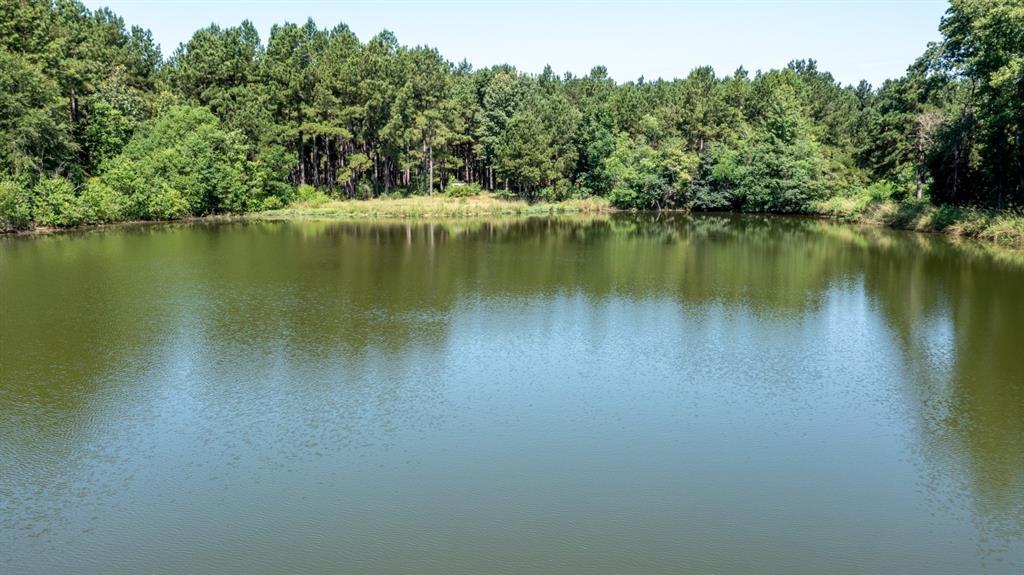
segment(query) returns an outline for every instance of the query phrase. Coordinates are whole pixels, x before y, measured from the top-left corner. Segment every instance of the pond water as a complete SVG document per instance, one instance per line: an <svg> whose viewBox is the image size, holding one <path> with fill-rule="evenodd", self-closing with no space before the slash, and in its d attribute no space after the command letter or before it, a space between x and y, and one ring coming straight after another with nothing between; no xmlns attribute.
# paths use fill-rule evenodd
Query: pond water
<svg viewBox="0 0 1024 575"><path fill-rule="evenodd" d="M0 573L276 573L291 572L468 573L1020 573L1024 568L1024 257L926 236L793 218L723 215L664 215L413 223L276 222L147 226L48 237L0 239Z"/></svg>

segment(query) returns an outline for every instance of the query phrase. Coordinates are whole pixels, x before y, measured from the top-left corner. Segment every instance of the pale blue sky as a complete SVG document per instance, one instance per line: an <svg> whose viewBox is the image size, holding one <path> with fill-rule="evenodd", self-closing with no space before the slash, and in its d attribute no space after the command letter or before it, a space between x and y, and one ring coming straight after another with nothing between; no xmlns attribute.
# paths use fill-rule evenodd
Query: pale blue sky
<svg viewBox="0 0 1024 575"><path fill-rule="evenodd" d="M548 63L557 72L584 74L594 65L604 64L616 80L684 77L693 67L710 63L721 76L742 65L751 71L783 66L794 58L814 58L844 84L866 79L877 86L885 79L900 76L930 41L939 40L938 23L948 4L943 0L668 1L496 1L300 1L98 0L85 0L90 9L108 5L129 23L149 28L167 56L197 29L214 22L224 26L235 25L247 18L255 24L264 42L272 24L286 21L303 22L311 15L322 29L344 22L364 41L383 29L392 29L402 44L435 46L451 61L468 60L477 67L508 62L527 72L538 72Z"/></svg>

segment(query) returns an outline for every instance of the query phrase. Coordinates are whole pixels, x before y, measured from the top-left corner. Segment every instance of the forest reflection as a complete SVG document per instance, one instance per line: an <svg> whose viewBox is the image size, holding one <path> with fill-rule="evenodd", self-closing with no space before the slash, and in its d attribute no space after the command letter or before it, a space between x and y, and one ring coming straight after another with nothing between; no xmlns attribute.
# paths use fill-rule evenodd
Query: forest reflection
<svg viewBox="0 0 1024 575"><path fill-rule="evenodd" d="M0 400L2 441L23 467L32 465L32 451L75 450L66 437L89 439L89 433L68 434L68 428L88 426L132 391L132 379L157 376L163 367L185 363L198 373L229 373L256 386L266 385L266 370L292 371L345 358L347 373L370 369L368 358L400 358L409 348L443 349L460 306L536 298L581 297L595 306L608 299L673 301L687 310L718 306L762 318L797 317L819 311L835 288L862 289L900 347L907 376L899 385L935 472L968 483L979 511L1001 522L1009 535L1024 533L1024 378L1021 374L1024 268L1019 252L998 252L937 237L844 225L813 219L714 214L665 214L433 222L319 222L141 227L106 233L6 241L0 248L0 293L3 297ZM380 389L348 389L353 414L390 401L389 411L430 400L429 387L405 395L400 387L383 394ZM385 378L399 386L411 368L406 365Z"/></svg>
<svg viewBox="0 0 1024 575"><path fill-rule="evenodd" d="M660 214L438 222L312 222L301 225L257 224L252 231L269 239L244 251L249 256L233 262L228 283L245 290L253 269L260 269L264 286L287 286L311 298L286 297L287 305L258 305L275 313L256 316L249 328L258 333L285 325L291 354L340 345L352 353L374 348L393 353L414 341L443 345L448 321L461 300L581 295L596 303L605 298L669 298L693 309L717 304L771 317L805 314L819 309L833 286L860 285L893 333L908 366L905 391L910 411L916 413L925 444L969 481L979 505L1010 523L1009 529L1024 529L1024 387L1019 355L1024 346L1017 326L1024 325L1024 258L1021 254L933 236L846 225L815 219L762 216ZM945 368L936 370L937 325L951 328ZM222 230L222 241L250 242L250 238ZM280 234L293 236L296 241L278 242ZM227 322L233 313L212 315ZM332 281L322 282L325 269ZM232 336L218 332L213 339ZM267 259L276 265L261 268Z"/></svg>

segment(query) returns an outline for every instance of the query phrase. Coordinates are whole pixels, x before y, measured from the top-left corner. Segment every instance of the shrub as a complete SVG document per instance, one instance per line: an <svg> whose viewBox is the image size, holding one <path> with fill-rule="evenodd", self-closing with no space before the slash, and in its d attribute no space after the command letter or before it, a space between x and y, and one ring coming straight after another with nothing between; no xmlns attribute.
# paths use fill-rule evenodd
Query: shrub
<svg viewBox="0 0 1024 575"><path fill-rule="evenodd" d="M510 190L502 189L499 188L493 192L493 196L497 199L504 200L514 200L519 198L516 193Z"/></svg>
<svg viewBox="0 0 1024 575"><path fill-rule="evenodd" d="M59 177L40 179L34 187L32 217L37 224L55 227L72 227L88 222L89 217L75 192L73 185L67 179Z"/></svg>
<svg viewBox="0 0 1024 575"><path fill-rule="evenodd" d="M821 156L816 144L808 140L785 143L766 136L738 150L729 150L722 154L713 170L713 178L735 193L744 211L787 213L805 212L812 209L825 195Z"/></svg>
<svg viewBox="0 0 1024 575"><path fill-rule="evenodd" d="M151 193L144 197L145 202L141 206L141 212L147 219L177 219L189 215L189 204L182 194L165 182L161 182Z"/></svg>
<svg viewBox="0 0 1024 575"><path fill-rule="evenodd" d="M408 188L400 187L393 187L390 192L379 195L383 199L400 199L408 197L413 194L411 192Z"/></svg>
<svg viewBox="0 0 1024 575"><path fill-rule="evenodd" d="M284 204L278 196L269 196L263 199L260 210L265 211L280 209Z"/></svg>
<svg viewBox="0 0 1024 575"><path fill-rule="evenodd" d="M355 197L358 199L368 199L373 197L374 193L374 187L368 178L362 178L357 183L355 191Z"/></svg>
<svg viewBox="0 0 1024 575"><path fill-rule="evenodd" d="M31 206L31 194L26 188L18 183L10 181L0 181L0 231L6 231L26 229L32 225Z"/></svg>
<svg viewBox="0 0 1024 575"><path fill-rule="evenodd" d="M612 185L609 195L609 199L614 207L625 209L646 209L670 207L676 194L669 184L669 177L658 151L644 143L631 141L628 136L622 135L617 139L614 151L605 161L605 168Z"/></svg>
<svg viewBox="0 0 1024 575"><path fill-rule="evenodd" d="M302 184L296 187L294 197L296 202L306 202L313 198L318 192L313 186L306 184Z"/></svg>
<svg viewBox="0 0 1024 575"><path fill-rule="evenodd" d="M124 219L127 198L117 192L99 178L90 178L79 197L79 201L83 211L84 223L104 223L118 221Z"/></svg>
<svg viewBox="0 0 1024 575"><path fill-rule="evenodd" d="M985 219L981 213L976 210L969 210L965 212L963 209L953 206L937 206L932 212L927 229L941 231L959 222L968 229L975 230L979 230L984 227Z"/></svg>
<svg viewBox="0 0 1024 575"><path fill-rule="evenodd" d="M1024 214L1010 212L997 215L990 219L987 226L978 233L978 237L992 241L1020 246L1024 246Z"/></svg>
<svg viewBox="0 0 1024 575"><path fill-rule="evenodd" d="M445 192L445 196L451 198L469 197L478 195L482 192L480 185L477 183L467 183L456 182L448 186Z"/></svg>
<svg viewBox="0 0 1024 575"><path fill-rule="evenodd" d="M610 203L617 208L624 209L636 209L642 203L637 193L630 187L620 185L616 185L611 190L608 196Z"/></svg>
<svg viewBox="0 0 1024 575"><path fill-rule="evenodd" d="M257 207L259 194L250 183L249 177L254 171L245 155L245 149L239 135L222 129L217 118L206 108L175 106L138 130L119 156L103 164L103 181L117 193L128 197L127 217L143 219L164 219L218 212L243 212Z"/></svg>
<svg viewBox="0 0 1024 575"><path fill-rule="evenodd" d="M542 201L550 203L560 202L572 197L574 192L578 189L564 183L543 188L538 192L537 197Z"/></svg>
<svg viewBox="0 0 1024 575"><path fill-rule="evenodd" d="M302 184L296 188L295 198L295 202L307 207L319 207L329 202L330 198L326 194L310 185L306 184Z"/></svg>
<svg viewBox="0 0 1024 575"><path fill-rule="evenodd" d="M589 188L585 186L573 186L570 190L567 197L572 200L581 200L596 197L596 194Z"/></svg>
<svg viewBox="0 0 1024 575"><path fill-rule="evenodd" d="M277 197L279 203L283 206L294 201L295 188L287 182L292 166L293 158L291 153L285 147L278 144L269 144L258 150L257 156L251 161L246 164L246 173L245 178L249 188L254 193L251 209L263 209L264 203L271 197Z"/></svg>
<svg viewBox="0 0 1024 575"><path fill-rule="evenodd" d="M891 182L885 180L872 183L862 191L869 201L878 202L882 202L892 200L895 194L895 185Z"/></svg>

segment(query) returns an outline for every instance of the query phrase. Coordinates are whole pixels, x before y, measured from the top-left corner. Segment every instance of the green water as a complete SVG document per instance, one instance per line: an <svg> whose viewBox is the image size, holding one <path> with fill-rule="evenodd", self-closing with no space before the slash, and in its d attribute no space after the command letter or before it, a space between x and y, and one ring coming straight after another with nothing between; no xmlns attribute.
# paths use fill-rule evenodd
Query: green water
<svg viewBox="0 0 1024 575"><path fill-rule="evenodd" d="M801 219L709 215L395 225L327 222L152 226L46 237L0 239L0 573L1021 573L1024 564L1024 256L950 244L945 239Z"/></svg>

